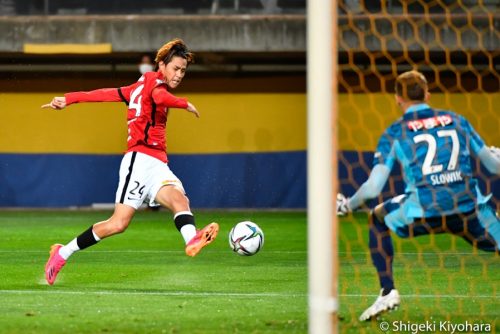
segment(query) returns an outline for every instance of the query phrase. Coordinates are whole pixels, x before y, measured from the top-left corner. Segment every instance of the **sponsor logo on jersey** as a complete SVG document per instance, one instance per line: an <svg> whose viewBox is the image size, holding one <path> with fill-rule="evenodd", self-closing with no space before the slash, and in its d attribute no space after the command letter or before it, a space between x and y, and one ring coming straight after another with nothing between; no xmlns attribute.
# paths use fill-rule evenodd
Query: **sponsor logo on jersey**
<svg viewBox="0 0 500 334"><path fill-rule="evenodd" d="M452 117L449 115L439 115L441 116L432 117L428 118L409 121L407 123L408 128L412 131L417 131L425 129L431 129L437 127L444 127L453 123Z"/></svg>
<svg viewBox="0 0 500 334"><path fill-rule="evenodd" d="M456 182L463 181L463 177L460 171L455 171L453 172L448 172L439 174L435 174L430 176L431 184L434 186L439 185L448 184Z"/></svg>

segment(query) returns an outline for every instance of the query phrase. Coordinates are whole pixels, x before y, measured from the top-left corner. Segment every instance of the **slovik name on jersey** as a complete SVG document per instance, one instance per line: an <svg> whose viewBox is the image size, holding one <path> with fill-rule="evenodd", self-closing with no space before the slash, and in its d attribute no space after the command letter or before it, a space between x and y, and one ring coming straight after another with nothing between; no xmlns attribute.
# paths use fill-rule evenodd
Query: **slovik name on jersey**
<svg viewBox="0 0 500 334"><path fill-rule="evenodd" d="M417 131L424 129L430 129L434 128L438 126L442 126L443 127L453 123L452 117L449 115L439 115L441 116L430 117L430 118L414 120L406 122L409 129L416 132Z"/></svg>
<svg viewBox="0 0 500 334"><path fill-rule="evenodd" d="M447 172L439 174L435 174L430 176L431 183L433 186L452 183L460 181L463 181L463 177L460 171L455 171L451 172Z"/></svg>

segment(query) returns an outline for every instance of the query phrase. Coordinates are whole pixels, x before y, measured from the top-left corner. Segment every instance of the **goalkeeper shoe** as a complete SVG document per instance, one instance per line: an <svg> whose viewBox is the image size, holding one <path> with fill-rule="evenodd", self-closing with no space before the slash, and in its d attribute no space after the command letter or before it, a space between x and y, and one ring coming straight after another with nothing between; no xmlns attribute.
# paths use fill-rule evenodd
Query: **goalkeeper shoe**
<svg viewBox="0 0 500 334"><path fill-rule="evenodd" d="M66 263L66 260L63 259L59 253L59 249L64 245L59 244L55 244L51 246L50 254L49 258L45 267L45 276L47 281L49 285L53 285L59 272Z"/></svg>
<svg viewBox="0 0 500 334"><path fill-rule="evenodd" d="M188 256L194 257L200 252L202 248L211 243L216 237L218 233L219 229L219 225L216 223L211 223L202 229L197 231L196 235L188 242L186 246L185 251Z"/></svg>
<svg viewBox="0 0 500 334"><path fill-rule="evenodd" d="M393 289L386 295L382 297L383 289L382 289L379 295L374 303L368 308L363 312L359 318L360 321L366 321L377 317L381 314L388 311L396 309L400 304L400 296L397 290Z"/></svg>

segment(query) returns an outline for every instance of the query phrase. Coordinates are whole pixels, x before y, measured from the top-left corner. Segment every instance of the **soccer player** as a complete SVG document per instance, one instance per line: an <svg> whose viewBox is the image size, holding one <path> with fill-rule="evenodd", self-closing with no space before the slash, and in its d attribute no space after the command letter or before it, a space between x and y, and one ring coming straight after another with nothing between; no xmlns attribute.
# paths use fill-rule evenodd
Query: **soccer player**
<svg viewBox="0 0 500 334"><path fill-rule="evenodd" d="M218 223L212 223L200 230L196 230L194 217L191 211L182 183L169 169L166 148L165 130L169 108L182 108L199 117L196 107L185 99L174 96L169 91L178 87L185 75L186 69L193 60L193 55L182 40L174 39L164 45L158 50L155 61L158 68L157 72L147 72L134 84L118 88L100 89L92 91L67 93L62 97L57 97L41 108L52 108L58 110L75 103L86 102L124 102L128 107L128 126L127 151L122 160L119 173L119 183L116 195L114 212L109 219L95 224L64 246L60 244L52 245L49 258L45 268L46 281L52 286L59 272L73 253L91 246L103 239L126 230L139 206L146 200L151 204L159 204L172 211L175 224L186 244L185 252L189 256L196 256L201 249L213 241L217 235L219 228Z"/></svg>
<svg viewBox="0 0 500 334"><path fill-rule="evenodd" d="M145 73L154 71L154 64L153 55L149 53L143 53L140 58L139 64L138 65L138 69L141 75L144 75ZM159 211L160 207L160 206L156 205L152 205L148 203L148 210L155 212Z"/></svg>
<svg viewBox="0 0 500 334"><path fill-rule="evenodd" d="M409 71L398 76L395 86L395 101L404 113L402 117L393 123L381 136L374 157L374 166L368 179L350 199L339 194L337 200L337 212L341 215L359 207L366 201L379 195L389 176L396 159L402 166L406 189L404 194L395 197L375 207L369 214L369 244L372 261L377 271L381 289L379 296L374 303L361 314L360 320L365 321L376 317L380 314L396 307L400 304L400 297L394 283L392 265L394 253L389 229L402 238L414 237L431 233L440 233L449 232L460 236L475 247L485 251L498 251L500 243L500 220L494 211L487 203L491 196L485 197L481 194L477 186L477 181L472 174L471 154L475 155L491 173L500 175L500 162L497 149L488 148L480 137L465 118L450 111L433 109L426 103L430 96L424 75L416 71Z"/></svg>

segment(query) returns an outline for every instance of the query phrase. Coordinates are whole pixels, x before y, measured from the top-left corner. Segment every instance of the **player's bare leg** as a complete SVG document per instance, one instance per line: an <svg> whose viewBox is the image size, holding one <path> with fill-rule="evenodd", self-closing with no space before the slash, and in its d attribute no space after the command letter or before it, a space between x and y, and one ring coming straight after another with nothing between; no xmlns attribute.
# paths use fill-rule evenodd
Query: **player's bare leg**
<svg viewBox="0 0 500 334"><path fill-rule="evenodd" d="M177 228L183 237L186 244L186 254L189 256L195 256L200 252L202 248L211 243L216 237L220 228L217 223L211 223L200 230L196 230L194 217L189 206L189 200L181 189L173 185L168 185L161 188L157 194L155 200L163 206L169 209L174 215L174 221Z"/></svg>
<svg viewBox="0 0 500 334"><path fill-rule="evenodd" d="M93 232L97 235L99 239L103 239L112 235L124 232L127 228L131 221L134 215L136 210L132 207L124 204L117 203L115 206L115 210L112 216L108 220L97 223L93 225Z"/></svg>
<svg viewBox="0 0 500 334"><path fill-rule="evenodd" d="M396 308L400 303L400 297L398 291L395 289L392 271L392 264L394 253L389 229L384 222L385 211L382 204L374 209L370 214L369 219L369 244L372 261L377 270L378 275L381 287L380 293L375 302L360 315L360 320L365 321L376 317L385 312Z"/></svg>
<svg viewBox="0 0 500 334"><path fill-rule="evenodd" d="M53 285L59 272L66 263L67 259L75 252L94 245L102 239L121 232L125 231L129 224L135 212L135 209L126 205L117 203L113 214L108 220L97 223L92 226L80 235L66 245L56 244L51 246L50 256L45 267L45 274L47 282L51 285Z"/></svg>

